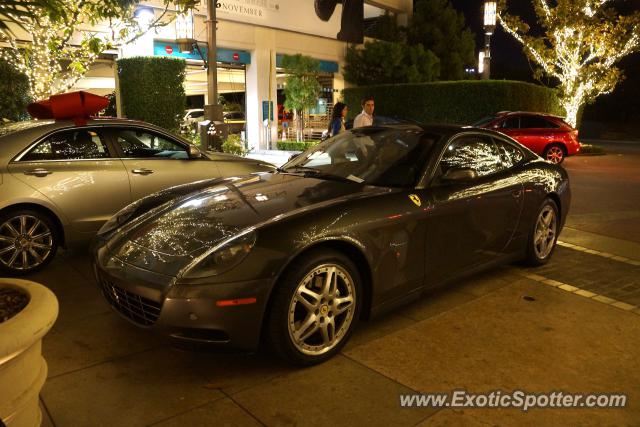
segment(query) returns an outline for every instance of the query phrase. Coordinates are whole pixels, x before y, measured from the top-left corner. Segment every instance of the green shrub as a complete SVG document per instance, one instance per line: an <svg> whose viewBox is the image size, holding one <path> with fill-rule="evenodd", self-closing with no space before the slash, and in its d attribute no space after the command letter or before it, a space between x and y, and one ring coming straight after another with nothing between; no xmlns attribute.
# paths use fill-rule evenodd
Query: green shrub
<svg viewBox="0 0 640 427"><path fill-rule="evenodd" d="M186 102L184 87L186 61L179 59L156 57L134 57L119 59L117 63L123 115L127 118L141 120L152 123L174 132L178 131L181 118L184 113Z"/></svg>
<svg viewBox="0 0 640 427"><path fill-rule="evenodd" d="M344 101L348 106L351 118L361 112L361 98L371 95L375 100L375 115L413 120L422 123L470 124L487 115L500 111L525 111L546 112L561 115L563 111L558 102L556 91L545 87L529 83L514 81L454 81L413 84L388 84L345 89L343 93Z"/></svg>
<svg viewBox="0 0 640 427"><path fill-rule="evenodd" d="M29 89L29 84L27 76L17 71L5 61L0 60L0 119L8 119L14 121L27 119L26 106L30 102Z"/></svg>
<svg viewBox="0 0 640 427"><path fill-rule="evenodd" d="M277 141L277 147L279 150L290 151L303 151L318 144L320 141L315 140L313 141L303 141L299 142L293 141Z"/></svg>
<svg viewBox="0 0 640 427"><path fill-rule="evenodd" d="M247 151L243 142L239 135L235 134L231 134L222 142L222 150L223 152L237 155L241 156L245 155Z"/></svg>

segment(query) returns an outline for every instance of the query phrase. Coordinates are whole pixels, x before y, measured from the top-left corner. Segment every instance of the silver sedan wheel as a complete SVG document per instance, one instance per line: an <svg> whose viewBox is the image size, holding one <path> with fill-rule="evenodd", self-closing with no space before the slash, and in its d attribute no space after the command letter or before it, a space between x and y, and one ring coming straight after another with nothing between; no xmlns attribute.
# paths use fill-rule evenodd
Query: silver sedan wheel
<svg viewBox="0 0 640 427"><path fill-rule="evenodd" d="M550 161L551 163L558 164L562 162L564 157L564 152L561 147L557 146L552 146L547 149L546 156L546 160Z"/></svg>
<svg viewBox="0 0 640 427"><path fill-rule="evenodd" d="M53 249L54 241L52 231L42 220L30 215L18 215L7 220L0 225L0 263L9 269L22 271L34 269L43 263L47 258Z"/></svg>
<svg viewBox="0 0 640 427"><path fill-rule="evenodd" d="M342 341L353 320L357 300L353 280L347 271L338 264L325 264L317 267L307 274L298 285L289 305L288 322L288 329L290 338L296 349L304 354L314 356L321 355L329 351Z"/></svg>
<svg viewBox="0 0 640 427"><path fill-rule="evenodd" d="M540 259L546 258L551 252L554 246L557 232L557 219L555 211L553 207L547 204L540 213L538 217L534 234L534 249L536 256Z"/></svg>

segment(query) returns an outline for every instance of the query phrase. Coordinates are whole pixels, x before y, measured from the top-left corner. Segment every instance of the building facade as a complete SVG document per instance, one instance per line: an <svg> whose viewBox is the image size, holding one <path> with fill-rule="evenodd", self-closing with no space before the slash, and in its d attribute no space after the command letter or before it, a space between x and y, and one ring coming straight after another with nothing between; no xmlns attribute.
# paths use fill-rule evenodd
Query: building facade
<svg viewBox="0 0 640 427"><path fill-rule="evenodd" d="M350 23L347 9L358 3L362 6L362 0L325 1L321 0L217 0L218 91L231 103L242 108L246 117L246 138L249 149L273 149L282 129L278 112L283 99L282 91L286 74L279 66L284 54L303 54L319 60L321 65L320 80L323 90L316 109L318 114L336 101L345 85L342 72L347 44L348 34ZM189 106L196 108L208 103L207 94L207 74L199 52L181 53L176 40L176 26L171 24L148 32L136 41L111 52L96 62L87 75L76 84L75 88L103 94L116 90L115 59L134 56L160 56L182 58L187 61L187 73L185 85ZM412 10L413 0L365 0L363 12L366 21L385 13L394 14L400 23L405 23ZM206 0L203 0L193 14L193 36L206 59ZM140 6L157 17L165 8L161 0L143 1Z"/></svg>

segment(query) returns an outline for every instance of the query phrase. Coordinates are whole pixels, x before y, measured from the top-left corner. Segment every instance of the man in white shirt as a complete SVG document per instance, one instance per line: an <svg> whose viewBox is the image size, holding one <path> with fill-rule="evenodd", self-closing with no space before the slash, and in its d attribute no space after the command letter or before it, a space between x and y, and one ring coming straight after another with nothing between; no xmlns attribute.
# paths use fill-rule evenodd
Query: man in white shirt
<svg viewBox="0 0 640 427"><path fill-rule="evenodd" d="M374 101L372 97L368 97L363 99L361 103L363 109L361 113L355 117L353 125L353 129L361 127L369 126L373 125L373 121Z"/></svg>

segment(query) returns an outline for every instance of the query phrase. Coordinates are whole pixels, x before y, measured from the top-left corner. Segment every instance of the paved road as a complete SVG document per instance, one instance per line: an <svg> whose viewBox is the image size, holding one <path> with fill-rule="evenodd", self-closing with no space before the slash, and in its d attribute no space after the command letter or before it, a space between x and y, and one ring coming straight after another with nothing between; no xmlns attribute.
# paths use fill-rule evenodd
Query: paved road
<svg viewBox="0 0 640 427"><path fill-rule="evenodd" d="M549 265L535 269L511 266L495 269L447 287L380 319L361 325L340 356L320 366L302 370L287 366L263 352L253 355L225 355L176 351L145 330L134 327L109 310L94 284L88 259L81 253L62 253L47 270L31 278L52 288L61 303L58 321L43 342L43 353L49 364L49 375L41 395L45 426L243 425L247 426L342 425L348 426L567 425L637 425L640 418L640 311L640 197L640 149L612 147L608 156L569 158L565 164L572 178L573 206L559 245ZM400 393L446 392L462 388L474 392L522 389L533 392L624 392L630 403L624 409L534 409L525 413L516 409L399 408Z"/></svg>
<svg viewBox="0 0 640 427"><path fill-rule="evenodd" d="M570 175L573 198L567 226L577 229L640 243L640 143L636 144L600 144L609 154L602 156L581 156L568 158L565 162L565 167Z"/></svg>

